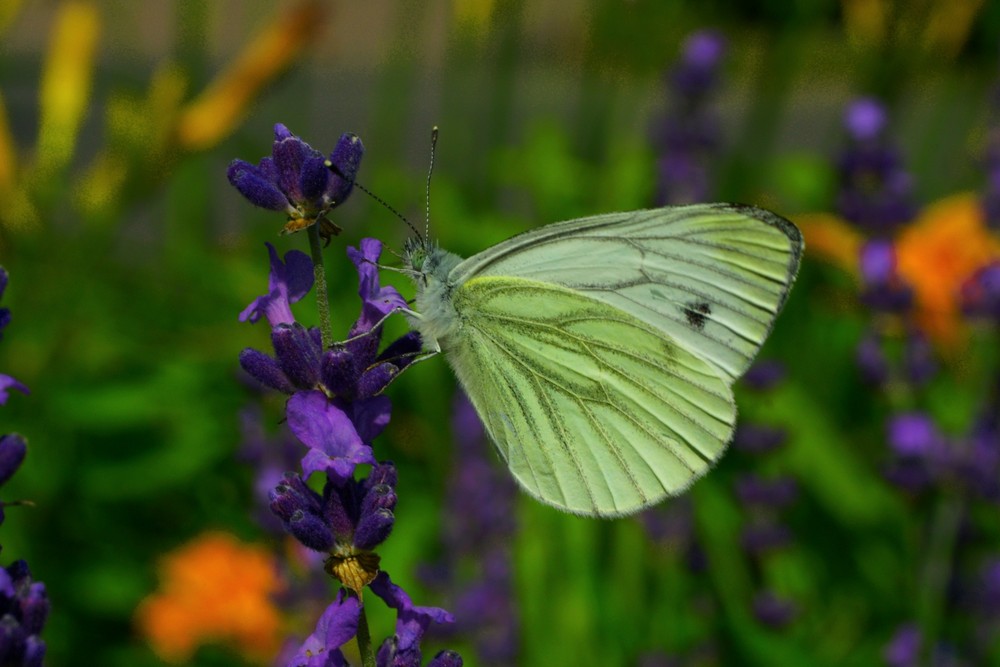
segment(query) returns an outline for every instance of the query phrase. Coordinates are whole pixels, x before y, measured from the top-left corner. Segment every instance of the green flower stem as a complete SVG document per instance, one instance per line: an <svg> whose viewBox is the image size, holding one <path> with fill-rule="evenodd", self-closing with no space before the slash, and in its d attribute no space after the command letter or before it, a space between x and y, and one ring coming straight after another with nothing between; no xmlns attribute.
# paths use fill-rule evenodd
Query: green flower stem
<svg viewBox="0 0 1000 667"><path fill-rule="evenodd" d="M964 504L960 492L950 493L946 490L944 497L940 499L931 522L927 551L927 556L919 582L918 615L923 636L923 647L922 652L929 665L930 654L937 640L945 613L947 588L953 565L955 545L964 509Z"/></svg>
<svg viewBox="0 0 1000 667"><path fill-rule="evenodd" d="M311 257L314 267L314 278L323 349L328 349L333 343L333 338L328 296L326 278L322 254L322 246L319 231L319 226L318 222L308 227L307 231L310 244Z"/></svg>
<svg viewBox="0 0 1000 667"><path fill-rule="evenodd" d="M371 637L367 621L364 604L362 603L360 607L356 637L359 651L364 667L376 667L375 655L372 648Z"/></svg>

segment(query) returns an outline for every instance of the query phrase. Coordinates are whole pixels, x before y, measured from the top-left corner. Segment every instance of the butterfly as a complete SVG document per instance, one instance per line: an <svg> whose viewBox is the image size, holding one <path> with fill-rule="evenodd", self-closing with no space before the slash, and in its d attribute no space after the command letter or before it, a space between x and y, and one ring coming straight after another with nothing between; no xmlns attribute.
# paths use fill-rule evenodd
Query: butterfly
<svg viewBox="0 0 1000 667"><path fill-rule="evenodd" d="M406 248L406 270L416 281L415 309L407 314L429 352L443 352L480 417L491 440L521 487L536 499L571 513L593 516L619 516L634 513L684 491L721 457L734 432L737 411L731 385L748 369L789 295L804 247L800 231L788 220L760 208L730 204L700 204L592 216L553 224L515 236L465 260L422 238L411 239Z"/></svg>

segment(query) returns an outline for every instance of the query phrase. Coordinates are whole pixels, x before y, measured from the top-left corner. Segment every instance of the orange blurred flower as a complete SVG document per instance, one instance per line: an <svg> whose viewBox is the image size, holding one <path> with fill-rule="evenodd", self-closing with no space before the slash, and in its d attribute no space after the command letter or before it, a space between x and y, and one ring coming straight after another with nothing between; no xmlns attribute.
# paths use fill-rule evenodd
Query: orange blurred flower
<svg viewBox="0 0 1000 667"><path fill-rule="evenodd" d="M323 3L316 0L309 0L301 3L280 17L249 44L229 67L225 70L194 100L181 110L176 130L178 143L185 151L202 150L214 145L230 134L248 110L251 102L267 84L271 83L295 62L319 33L326 11Z"/></svg>
<svg viewBox="0 0 1000 667"><path fill-rule="evenodd" d="M916 324L941 346L952 348L962 345L963 333L960 303L961 286L977 271L992 262L1000 260L1000 239L987 227L978 197L971 193L963 193L940 200L926 207L913 223L903 228L894 241L898 275L914 292L914 316ZM829 214L812 214L799 217L798 221L805 237L807 252L859 276L858 257L864 237L846 221Z"/></svg>
<svg viewBox="0 0 1000 667"><path fill-rule="evenodd" d="M149 596L138 606L135 617L138 627L158 656L169 662L186 663L201 643L220 642L231 645L249 660L266 662L278 652L281 638L281 618L270 597L283 588L273 555L260 546L241 543L231 534L209 531L165 556L160 564L161 590Z"/></svg>
<svg viewBox="0 0 1000 667"><path fill-rule="evenodd" d="M1000 257L1000 241L986 226L982 210L977 198L971 194L962 194L943 199L927 207L912 225L907 226L899 235L896 242L898 273L914 290L917 324L935 340L947 346L953 346L961 341L961 314L959 300L962 284L978 270Z"/></svg>

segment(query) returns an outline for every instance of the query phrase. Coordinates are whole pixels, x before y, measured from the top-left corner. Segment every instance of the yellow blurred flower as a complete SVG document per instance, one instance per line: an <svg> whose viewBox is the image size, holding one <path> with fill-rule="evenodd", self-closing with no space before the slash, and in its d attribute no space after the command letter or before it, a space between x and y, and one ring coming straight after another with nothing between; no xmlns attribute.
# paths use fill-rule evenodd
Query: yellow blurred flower
<svg viewBox="0 0 1000 667"><path fill-rule="evenodd" d="M976 271L993 262L1000 261L1000 238L988 228L977 196L971 193L963 193L940 200L926 207L913 223L903 228L894 241L898 275L914 292L913 314L916 324L941 346L954 349L963 343L963 323L959 300L962 286ZM859 251L865 239L855 228L845 221L831 214L808 214L797 219L805 237L807 253L840 267L860 278L858 263Z"/></svg>
<svg viewBox="0 0 1000 667"><path fill-rule="evenodd" d="M146 598L135 611L137 626L152 648L163 660L175 663L187 662L201 643L217 642L229 644L248 660L266 662L277 653L281 639L281 616L270 598L283 588L273 555L260 546L242 543L229 533L207 532L165 556L160 564L160 590Z"/></svg>
<svg viewBox="0 0 1000 667"><path fill-rule="evenodd" d="M38 169L44 175L67 166L75 149L80 126L88 107L92 85L95 56L101 24L99 15L93 3L77 0L60 4L41 81L40 104L41 117L37 148Z"/></svg>

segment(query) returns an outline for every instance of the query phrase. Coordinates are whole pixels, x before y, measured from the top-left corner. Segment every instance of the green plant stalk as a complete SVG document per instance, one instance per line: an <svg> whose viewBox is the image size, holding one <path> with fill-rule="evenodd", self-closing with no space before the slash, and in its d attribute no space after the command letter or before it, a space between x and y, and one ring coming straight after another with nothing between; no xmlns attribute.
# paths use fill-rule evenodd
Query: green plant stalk
<svg viewBox="0 0 1000 667"><path fill-rule="evenodd" d="M923 638L922 652L924 659L920 664L929 664L930 654L939 636L946 603L946 591L953 564L955 544L964 508L963 499L959 493L945 495L938 503L932 520L926 561L921 574L919 588L920 592L917 609Z"/></svg>
<svg viewBox="0 0 1000 667"><path fill-rule="evenodd" d="M364 667L376 667L375 656L372 648L371 637L367 621L364 605L362 603L360 607L356 637L359 651Z"/></svg>
<svg viewBox="0 0 1000 667"><path fill-rule="evenodd" d="M308 235L314 271L314 278L323 349L328 349L333 343L332 329L326 279L322 253L322 246L319 231L319 226L318 222L308 227Z"/></svg>

